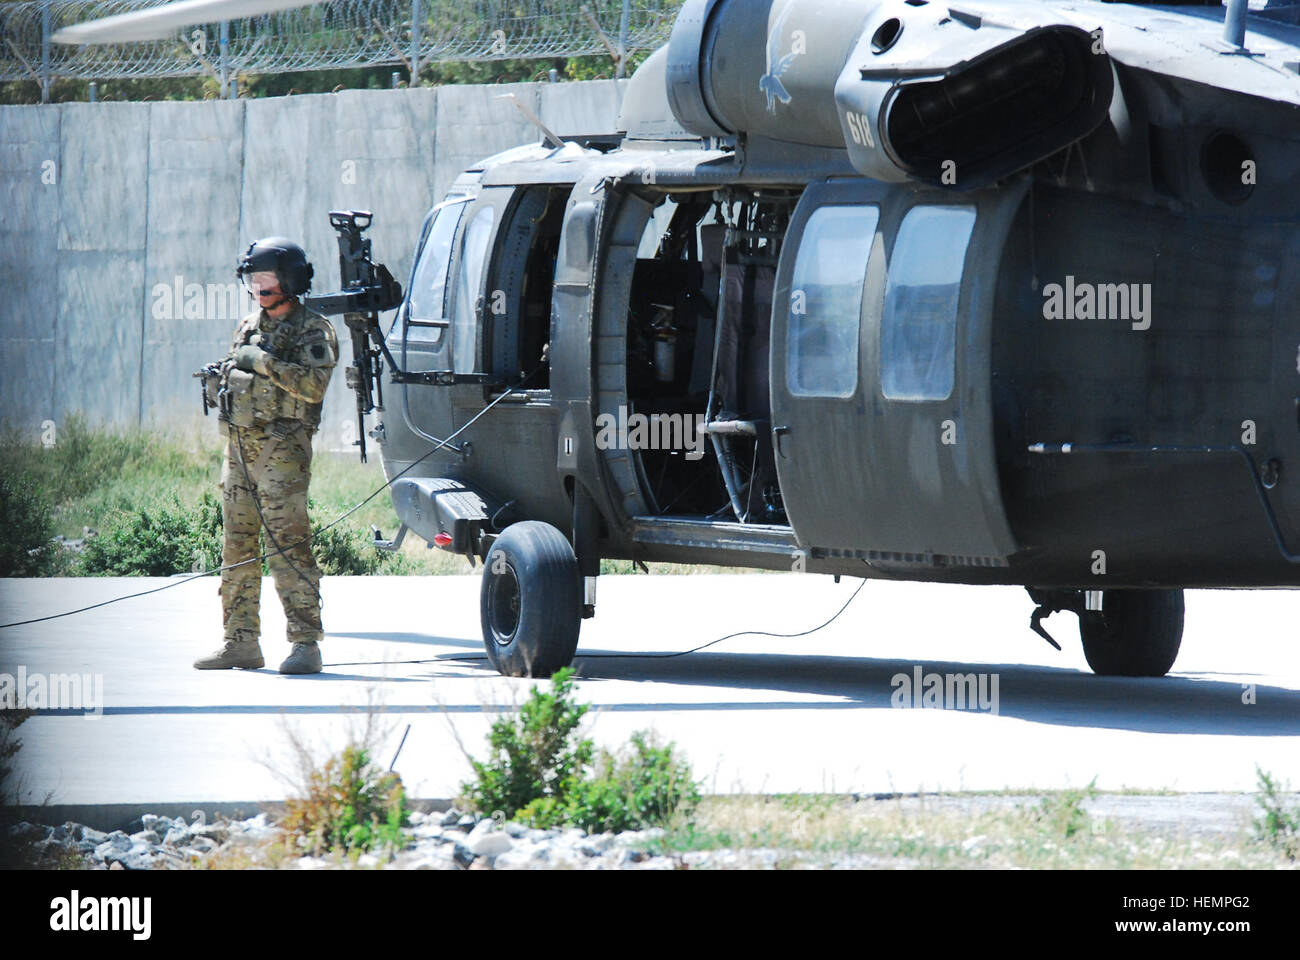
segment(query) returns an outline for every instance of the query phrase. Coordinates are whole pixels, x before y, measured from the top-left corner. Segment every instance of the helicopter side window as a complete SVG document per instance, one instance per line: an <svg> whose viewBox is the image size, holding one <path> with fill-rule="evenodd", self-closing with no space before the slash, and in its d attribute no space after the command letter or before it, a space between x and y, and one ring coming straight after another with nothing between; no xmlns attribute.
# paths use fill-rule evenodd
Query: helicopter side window
<svg viewBox="0 0 1300 960"><path fill-rule="evenodd" d="M943 400L951 394L955 378L955 345L957 312L966 252L976 217L975 207L926 205L913 208L906 214L899 228L890 263L881 328L881 381L885 398L909 401Z"/></svg>
<svg viewBox="0 0 1300 960"><path fill-rule="evenodd" d="M474 373L477 360L476 339L476 307L495 216L495 208L485 205L475 216L466 230L460 266L453 324L453 371L459 373Z"/></svg>
<svg viewBox="0 0 1300 960"><path fill-rule="evenodd" d="M803 234L792 275L789 326L789 388L792 394L804 396L849 397L856 392L858 373L858 347L864 285L871 248L879 219L879 208L873 205L861 206L824 206L811 214Z"/></svg>
<svg viewBox="0 0 1300 960"><path fill-rule="evenodd" d="M409 343L429 343L436 347L441 344L445 330L449 324L446 318L446 284L453 238L464 207L463 202L441 207L435 216L410 285L405 336Z"/></svg>

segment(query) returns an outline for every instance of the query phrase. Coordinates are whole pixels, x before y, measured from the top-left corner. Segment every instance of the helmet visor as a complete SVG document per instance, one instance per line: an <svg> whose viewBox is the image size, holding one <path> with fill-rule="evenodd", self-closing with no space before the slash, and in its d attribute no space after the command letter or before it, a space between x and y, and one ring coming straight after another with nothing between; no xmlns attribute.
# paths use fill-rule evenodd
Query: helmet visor
<svg viewBox="0 0 1300 960"><path fill-rule="evenodd" d="M273 302L285 298L279 278L274 271L251 271L241 273L240 277L245 289L254 300L259 303Z"/></svg>

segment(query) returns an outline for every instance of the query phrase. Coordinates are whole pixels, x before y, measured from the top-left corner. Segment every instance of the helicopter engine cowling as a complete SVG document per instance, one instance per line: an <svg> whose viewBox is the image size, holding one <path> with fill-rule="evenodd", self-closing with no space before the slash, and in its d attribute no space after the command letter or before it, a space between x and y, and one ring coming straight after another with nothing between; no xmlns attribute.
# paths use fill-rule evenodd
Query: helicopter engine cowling
<svg viewBox="0 0 1300 960"><path fill-rule="evenodd" d="M668 49L667 93L674 115L683 126L700 136L755 135L793 143L847 149L853 168L875 180L915 180L958 189L973 189L1023 169L1086 136L1106 118L1115 90L1114 72L1100 31L1064 21L1065 13L1048 7L978 5L968 10L930 0L866 0L858 3L824 0L687 0L675 25Z"/></svg>

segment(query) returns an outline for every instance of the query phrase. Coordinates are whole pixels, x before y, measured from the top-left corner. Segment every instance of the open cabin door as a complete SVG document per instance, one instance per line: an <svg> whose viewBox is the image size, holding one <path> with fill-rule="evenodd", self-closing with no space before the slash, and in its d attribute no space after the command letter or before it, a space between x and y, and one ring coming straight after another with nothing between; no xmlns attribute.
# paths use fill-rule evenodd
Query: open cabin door
<svg viewBox="0 0 1300 960"><path fill-rule="evenodd" d="M1008 226L1023 190L963 196L864 181L815 183L801 196L783 249L773 304L771 371L773 439L780 485L787 514L801 547L831 556L858 557L874 565L1003 565L1015 546L1002 505L995 458L990 373L992 305L999 259Z"/></svg>

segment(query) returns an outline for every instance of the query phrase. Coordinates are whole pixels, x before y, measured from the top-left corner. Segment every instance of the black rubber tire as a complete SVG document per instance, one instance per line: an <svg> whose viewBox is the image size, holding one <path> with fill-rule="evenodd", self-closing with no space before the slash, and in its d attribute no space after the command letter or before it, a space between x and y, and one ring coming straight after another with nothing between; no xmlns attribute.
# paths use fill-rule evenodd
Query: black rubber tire
<svg viewBox="0 0 1300 960"><path fill-rule="evenodd" d="M555 527L540 521L523 521L508 526L494 542L486 557L481 590L481 623L488 660L504 676L545 678L571 663L577 649L581 620L581 585L577 560L569 540Z"/></svg>
<svg viewBox="0 0 1300 960"><path fill-rule="evenodd" d="M1085 658L1095 674L1102 676L1163 677L1174 664L1179 651L1184 625L1184 596L1182 590L1134 590L1105 591L1102 614L1086 613L1080 615L1080 631Z"/></svg>

